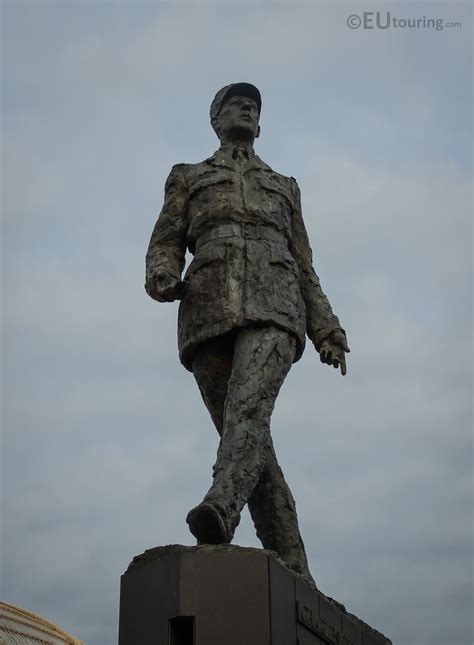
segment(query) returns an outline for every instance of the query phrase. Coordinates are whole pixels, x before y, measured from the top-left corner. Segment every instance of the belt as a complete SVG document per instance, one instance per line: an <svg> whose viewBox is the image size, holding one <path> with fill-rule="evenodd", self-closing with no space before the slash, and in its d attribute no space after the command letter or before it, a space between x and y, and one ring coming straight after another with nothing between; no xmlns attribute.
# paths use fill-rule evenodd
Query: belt
<svg viewBox="0 0 474 645"><path fill-rule="evenodd" d="M196 241L196 250L201 246L211 241L221 238L238 236L244 239L256 240L260 239L278 242L285 242L287 245L287 239L283 232L281 232L270 226L256 224L248 222L241 224L225 224L216 226L211 230L201 235Z"/></svg>

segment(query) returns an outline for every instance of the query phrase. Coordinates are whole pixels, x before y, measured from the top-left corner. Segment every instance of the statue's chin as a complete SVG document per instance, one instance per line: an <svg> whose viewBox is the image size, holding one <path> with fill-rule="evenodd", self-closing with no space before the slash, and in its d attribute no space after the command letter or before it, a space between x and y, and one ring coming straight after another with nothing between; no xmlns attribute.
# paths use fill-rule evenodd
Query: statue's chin
<svg viewBox="0 0 474 645"><path fill-rule="evenodd" d="M253 128L250 124L247 126L243 124L239 124L232 127L227 134L227 138L231 140L249 141L250 142L255 139L256 134Z"/></svg>

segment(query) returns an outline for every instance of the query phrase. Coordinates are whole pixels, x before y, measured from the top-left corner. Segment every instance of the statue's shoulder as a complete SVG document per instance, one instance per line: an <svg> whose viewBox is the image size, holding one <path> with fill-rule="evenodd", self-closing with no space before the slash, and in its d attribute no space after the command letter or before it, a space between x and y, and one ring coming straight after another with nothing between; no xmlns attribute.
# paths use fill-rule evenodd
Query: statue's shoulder
<svg viewBox="0 0 474 645"><path fill-rule="evenodd" d="M186 164L186 171L191 173L196 172L200 172L203 168L207 166L212 157L211 158L205 159L202 161L194 163L190 163Z"/></svg>
<svg viewBox="0 0 474 645"><path fill-rule="evenodd" d="M191 177L202 172L207 165L206 160L200 162L194 163L179 163L172 166L171 172L183 175L186 178Z"/></svg>
<svg viewBox="0 0 474 645"><path fill-rule="evenodd" d="M292 176L288 176L278 172L266 164L266 172L270 175L281 185L285 186L292 194L296 194L299 190L298 185L296 179Z"/></svg>
<svg viewBox="0 0 474 645"><path fill-rule="evenodd" d="M292 176L288 176L274 171L275 173L281 181L286 183L289 187L293 188L298 186L296 179Z"/></svg>
<svg viewBox="0 0 474 645"><path fill-rule="evenodd" d="M279 180L290 185L295 185L293 184L297 182L296 181L293 177L285 175L281 173L274 171L273 171L276 176L277 176Z"/></svg>
<svg viewBox="0 0 474 645"><path fill-rule="evenodd" d="M170 174L183 174L186 170L187 167L192 164L182 163L177 163L173 165L172 165L171 169Z"/></svg>
<svg viewBox="0 0 474 645"><path fill-rule="evenodd" d="M184 188L185 187L189 187L189 182L192 182L194 178L202 173L205 162L199 162L197 163L177 163L172 166L167 181L167 186L170 186L176 183Z"/></svg>
<svg viewBox="0 0 474 645"><path fill-rule="evenodd" d="M284 184L294 197L297 197L299 193L299 188L298 184L296 180L293 176L287 176L280 173L274 172L278 179L281 184Z"/></svg>
<svg viewBox="0 0 474 645"><path fill-rule="evenodd" d="M285 175L274 170L272 167L256 156L262 168L263 169L274 177L281 183L286 184L290 187L294 186L296 184L296 180L294 177Z"/></svg>

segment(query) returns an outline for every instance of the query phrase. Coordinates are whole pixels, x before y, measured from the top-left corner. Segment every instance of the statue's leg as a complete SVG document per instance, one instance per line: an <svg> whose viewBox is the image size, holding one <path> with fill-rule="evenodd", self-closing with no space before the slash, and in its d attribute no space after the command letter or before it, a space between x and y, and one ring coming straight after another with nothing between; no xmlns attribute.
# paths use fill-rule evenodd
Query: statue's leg
<svg viewBox="0 0 474 645"><path fill-rule="evenodd" d="M223 512L230 542L240 518L241 510L251 495L263 471L270 434L270 420L279 390L293 362L295 347L295 339L280 328L270 327L242 328L235 340L232 368L225 405L223 431L213 472L213 484L204 501L215 505Z"/></svg>
<svg viewBox="0 0 474 645"><path fill-rule="evenodd" d="M224 407L228 389L228 382L232 373L233 350L234 340L229 336L215 338L201 344L195 352L192 365L193 373L199 388L201 395L219 435L222 435Z"/></svg>
<svg viewBox="0 0 474 645"><path fill-rule="evenodd" d="M275 551L284 562L294 571L303 575L312 583L304 547L299 529L294 499L277 461L271 437L269 436L265 457L265 464L259 480L248 500L249 510L259 538L264 548ZM228 383L232 370L234 340L228 337L211 339L199 347L193 362L193 372L204 401L219 434L221 436L224 420L224 408L228 390Z"/></svg>
<svg viewBox="0 0 474 645"><path fill-rule="evenodd" d="M257 534L264 548L275 551L287 566L299 574L303 575L312 587L315 584L309 570L304 544L300 533L295 502L276 457L271 436L267 448L265 466L258 482L248 501L248 505Z"/></svg>

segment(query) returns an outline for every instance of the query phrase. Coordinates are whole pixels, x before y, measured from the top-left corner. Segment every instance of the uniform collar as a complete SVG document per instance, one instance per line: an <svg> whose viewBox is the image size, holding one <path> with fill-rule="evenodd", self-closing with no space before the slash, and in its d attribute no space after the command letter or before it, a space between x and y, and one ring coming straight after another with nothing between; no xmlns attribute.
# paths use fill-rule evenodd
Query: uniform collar
<svg viewBox="0 0 474 645"><path fill-rule="evenodd" d="M256 154L253 147L251 144L227 142L220 147L219 151L222 151L225 155L230 156L235 160L239 156L244 159L249 160Z"/></svg>
<svg viewBox="0 0 474 645"><path fill-rule="evenodd" d="M213 155L205 160L205 162L221 167L225 167L235 170L238 164L234 161L233 156L235 149L240 147L235 144L227 143L219 148ZM245 164L245 172L253 168L257 168L271 171L272 169L257 155L255 153L252 146L251 151L251 155L249 159Z"/></svg>

